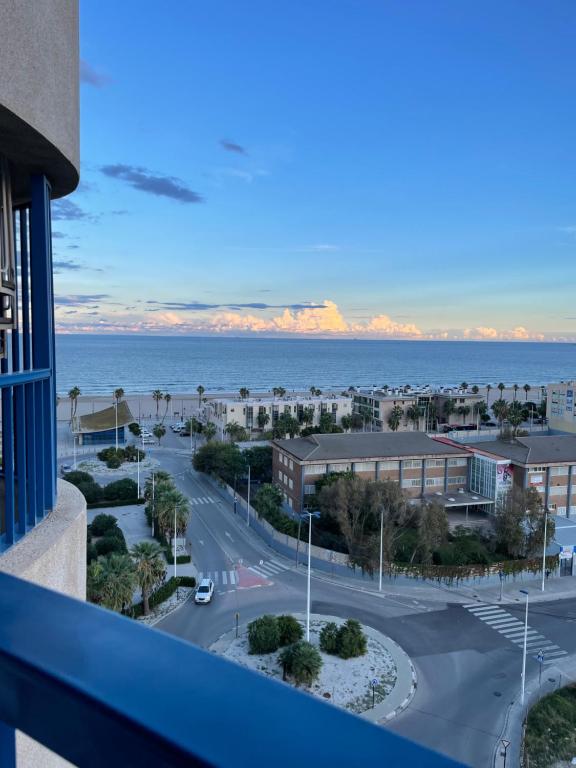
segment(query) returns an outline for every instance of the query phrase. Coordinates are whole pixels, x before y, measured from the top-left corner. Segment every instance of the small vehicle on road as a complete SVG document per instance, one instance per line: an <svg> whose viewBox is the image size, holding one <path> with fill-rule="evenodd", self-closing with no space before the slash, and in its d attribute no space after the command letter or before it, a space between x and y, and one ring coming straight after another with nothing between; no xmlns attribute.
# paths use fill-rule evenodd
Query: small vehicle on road
<svg viewBox="0 0 576 768"><path fill-rule="evenodd" d="M60 468L61 475L64 476L64 475L73 471L73 467L71 465L67 464L62 464Z"/></svg>
<svg viewBox="0 0 576 768"><path fill-rule="evenodd" d="M213 596L214 590L214 583L209 579L202 579L197 587L195 595L194 600L196 604L206 604L211 602Z"/></svg>

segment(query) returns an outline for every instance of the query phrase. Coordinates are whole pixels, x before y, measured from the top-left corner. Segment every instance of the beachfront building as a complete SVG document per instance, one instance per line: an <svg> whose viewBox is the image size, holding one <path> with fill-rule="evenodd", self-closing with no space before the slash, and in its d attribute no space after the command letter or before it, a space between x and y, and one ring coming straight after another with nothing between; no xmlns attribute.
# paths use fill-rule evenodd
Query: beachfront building
<svg viewBox="0 0 576 768"><path fill-rule="evenodd" d="M304 395L292 394L280 397L267 396L242 398L215 398L207 402L204 407L204 419L215 423L219 433L224 434L228 425L236 424L249 431L259 429L265 431L271 430L281 414L286 414L298 420L302 426L318 426L323 415L329 414L334 424L340 426L343 416L350 416L352 412L352 398L341 395Z"/></svg>
<svg viewBox="0 0 576 768"><path fill-rule="evenodd" d="M283 493L287 506L297 512L302 512L315 492L315 482L329 473L352 472L367 480L391 480L399 483L406 495L415 501L428 498L434 499L447 508L470 506L481 508L492 501L467 492L469 463L472 454L464 447L431 438L421 432L399 433L363 432L347 434L315 434L308 437L273 441L273 480Z"/></svg>
<svg viewBox="0 0 576 768"><path fill-rule="evenodd" d="M575 403L576 381L569 381L547 385L547 416L549 429L557 431L572 433L576 433L576 410Z"/></svg>
<svg viewBox="0 0 576 768"><path fill-rule="evenodd" d="M543 435L531 437L518 437L512 443L499 440L470 444L466 448L473 453L470 471L470 490L497 499L500 494L514 487L523 488L534 487L539 493L544 507L564 516L576 515L576 436L568 435Z"/></svg>
<svg viewBox="0 0 576 768"><path fill-rule="evenodd" d="M124 444L126 440L126 427L135 421L127 402L121 400L119 403L97 412L76 417L73 422L72 431L78 441L78 445L86 445L119 444Z"/></svg>
<svg viewBox="0 0 576 768"><path fill-rule="evenodd" d="M454 427L477 424L478 419L477 404L485 399L482 395L459 389L443 388L433 391L429 388L419 389L406 388L394 389L387 388L374 390L361 390L353 394L353 410L363 421L364 428L381 431L434 431L439 426L447 424ZM396 430L393 430L390 422L392 413L401 413Z"/></svg>

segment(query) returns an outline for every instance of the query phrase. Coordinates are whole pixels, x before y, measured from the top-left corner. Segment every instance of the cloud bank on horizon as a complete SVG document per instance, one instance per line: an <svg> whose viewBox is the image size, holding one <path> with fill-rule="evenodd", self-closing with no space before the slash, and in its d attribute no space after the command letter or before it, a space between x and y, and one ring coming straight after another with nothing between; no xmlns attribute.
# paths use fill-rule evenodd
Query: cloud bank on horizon
<svg viewBox="0 0 576 768"><path fill-rule="evenodd" d="M89 296L57 297L57 332L62 333L122 333L184 335L190 334L225 335L287 335L314 338L354 338L426 340L541 341L549 340L570 341L566 338L548 339L545 334L529 330L520 324L510 330L483 326L472 328L441 330L425 330L410 322L398 322L386 314L379 314L360 322L352 322L346 319L335 302L327 299L307 306L302 304L286 305L281 313L272 317L257 316L249 312L225 310L207 313L204 307L235 306L230 304L200 305L174 302L176 309L163 302L145 302L157 304L152 313L144 318L131 307L102 310L99 320L76 318L69 322L59 310L63 307L87 307L96 299L101 300L108 297L91 295ZM257 309L274 308L273 305L248 305ZM193 317L187 316L190 311L194 313ZM103 308L106 302L100 301Z"/></svg>

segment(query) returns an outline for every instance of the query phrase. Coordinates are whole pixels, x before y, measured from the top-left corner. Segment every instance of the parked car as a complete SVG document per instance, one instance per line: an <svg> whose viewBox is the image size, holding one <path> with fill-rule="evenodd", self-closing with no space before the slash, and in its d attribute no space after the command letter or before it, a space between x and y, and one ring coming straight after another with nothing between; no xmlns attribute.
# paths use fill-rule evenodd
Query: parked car
<svg viewBox="0 0 576 768"><path fill-rule="evenodd" d="M214 590L214 583L209 579L202 579L197 587L194 600L196 604L206 604L211 602L213 596Z"/></svg>
<svg viewBox="0 0 576 768"><path fill-rule="evenodd" d="M63 476L68 473L73 471L73 467L71 465L67 464L62 464L60 468L61 475Z"/></svg>

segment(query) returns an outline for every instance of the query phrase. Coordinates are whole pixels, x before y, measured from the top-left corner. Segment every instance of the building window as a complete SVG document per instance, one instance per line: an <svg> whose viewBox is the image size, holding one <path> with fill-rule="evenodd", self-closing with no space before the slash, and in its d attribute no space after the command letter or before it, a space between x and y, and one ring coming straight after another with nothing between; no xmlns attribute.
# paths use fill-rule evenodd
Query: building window
<svg viewBox="0 0 576 768"><path fill-rule="evenodd" d="M466 466L467 462L467 458L451 458L453 459L448 459L447 463L449 467L455 467Z"/></svg>
<svg viewBox="0 0 576 768"><path fill-rule="evenodd" d="M283 474L280 469L279 471L278 469L278 478L280 482L282 482L282 478Z"/></svg>
<svg viewBox="0 0 576 768"><path fill-rule="evenodd" d="M289 469L292 470L293 470L293 460L290 459L289 462Z"/></svg>
<svg viewBox="0 0 576 768"><path fill-rule="evenodd" d="M534 466L529 468L528 470L530 473L535 472L541 473L546 471L546 467L544 466Z"/></svg>
<svg viewBox="0 0 576 768"><path fill-rule="evenodd" d="M422 460L412 459L408 459L403 462L403 468L406 469L412 469L421 468L422 466Z"/></svg>
<svg viewBox="0 0 576 768"><path fill-rule="evenodd" d="M288 505L292 510L293 506L293 501L291 497L288 497L287 500Z"/></svg>
<svg viewBox="0 0 576 768"><path fill-rule="evenodd" d="M444 478L442 477L434 477L432 478L426 478L425 484L427 487L436 486L443 486L444 482Z"/></svg>
<svg viewBox="0 0 576 768"><path fill-rule="evenodd" d="M427 459L426 462L426 467L429 468L443 468L444 466L444 459Z"/></svg>
<svg viewBox="0 0 576 768"><path fill-rule="evenodd" d="M461 475L463 476L458 476L448 477L447 482L448 485L461 485L466 484L467 478L465 475Z"/></svg>
<svg viewBox="0 0 576 768"><path fill-rule="evenodd" d="M304 471L305 475L309 475L326 474L326 464L313 464L305 466Z"/></svg>
<svg viewBox="0 0 576 768"><path fill-rule="evenodd" d="M567 476L569 473L569 467L567 466L559 466L555 467L551 467L550 472L551 476Z"/></svg>
<svg viewBox="0 0 576 768"><path fill-rule="evenodd" d="M354 472L375 472L375 462L356 462L353 464Z"/></svg>
<svg viewBox="0 0 576 768"><path fill-rule="evenodd" d="M308 484L309 485L304 485L304 494L307 495L313 495L315 492L315 485L311 484L312 485Z"/></svg>
<svg viewBox="0 0 576 768"><path fill-rule="evenodd" d="M399 462L397 461L383 461L379 463L379 467L381 471L392 470L396 471L398 470Z"/></svg>
<svg viewBox="0 0 576 768"><path fill-rule="evenodd" d="M293 481L290 477L288 480L288 486L291 491L293 488Z"/></svg>
<svg viewBox="0 0 576 768"><path fill-rule="evenodd" d="M419 478L415 479L404 479L402 482L402 488L412 488L421 487L421 480L422 479Z"/></svg>
<svg viewBox="0 0 576 768"><path fill-rule="evenodd" d="M566 495L567 493L567 486L565 485L559 485L555 486L550 486L549 489L549 495L557 496L562 495Z"/></svg>

